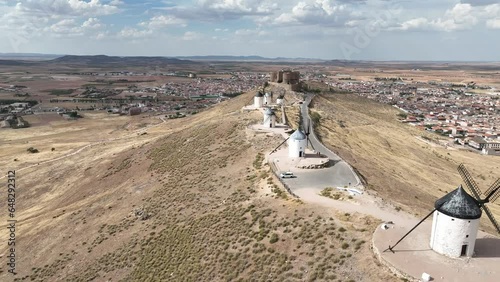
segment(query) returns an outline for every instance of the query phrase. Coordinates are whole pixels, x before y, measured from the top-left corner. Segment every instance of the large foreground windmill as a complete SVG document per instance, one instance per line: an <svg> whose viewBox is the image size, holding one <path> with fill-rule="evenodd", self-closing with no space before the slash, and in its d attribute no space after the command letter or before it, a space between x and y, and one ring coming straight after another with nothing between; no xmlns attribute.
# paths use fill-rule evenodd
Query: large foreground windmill
<svg viewBox="0 0 500 282"><path fill-rule="evenodd" d="M433 214L432 230L430 240L430 247L435 251L441 254L452 257L469 257L473 256L475 243L479 226L479 221L483 211L485 212L496 230L500 234L500 227L493 215L486 205L488 203L493 202L499 198L500 194L500 179L498 179L486 190L484 198L479 197L482 193L468 171L462 163L458 168L459 173L464 181L466 186L473 196L468 194L461 185L456 189L439 199L435 203L435 209L425 217L398 241L387 249L393 252L394 247L398 244L426 219Z"/></svg>

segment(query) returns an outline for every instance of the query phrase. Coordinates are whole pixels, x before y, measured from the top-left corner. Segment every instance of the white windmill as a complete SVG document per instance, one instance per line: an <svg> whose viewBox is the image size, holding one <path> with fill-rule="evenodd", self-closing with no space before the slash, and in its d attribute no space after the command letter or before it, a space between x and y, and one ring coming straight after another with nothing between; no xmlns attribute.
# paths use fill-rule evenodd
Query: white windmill
<svg viewBox="0 0 500 282"><path fill-rule="evenodd" d="M277 97L276 103L279 105L282 105L284 101L284 96L285 95L281 94Z"/></svg>
<svg viewBox="0 0 500 282"><path fill-rule="evenodd" d="M430 247L438 253L452 257L458 257L462 256L471 257L473 253L479 225L479 220L481 216L482 212L479 206L473 198L460 186L435 202L435 210L433 214L433 219L432 230L430 240Z"/></svg>
<svg viewBox="0 0 500 282"><path fill-rule="evenodd" d="M255 96L254 99L254 107L257 108L261 108L263 105L263 101L264 97L263 93L259 90Z"/></svg>
<svg viewBox="0 0 500 282"><path fill-rule="evenodd" d="M425 217L398 241L394 246L390 246L385 251L389 250L393 252L394 247L407 236L426 219L434 214L430 242L430 247L438 253L451 257L473 257L475 244L479 225L479 221L483 210L499 234L500 232L500 226L488 208L485 204L492 202L500 197L500 179L496 180L484 194L486 197L482 200L480 196L482 193L474 180L463 164L459 164L458 170L467 187L473 196L469 195L461 186L439 199L435 203L435 209Z"/></svg>
<svg viewBox="0 0 500 282"><path fill-rule="evenodd" d="M298 129L289 137L288 141L289 151L289 157L305 157L305 152L307 145L307 136L299 129Z"/></svg>
<svg viewBox="0 0 500 282"><path fill-rule="evenodd" d="M263 116L264 114L263 121L263 125L266 127L272 128L275 127L276 119L276 115L274 111L270 108L266 108L264 111Z"/></svg>
<svg viewBox="0 0 500 282"><path fill-rule="evenodd" d="M270 105L272 104L272 100L273 94L272 92L266 92L264 96L264 105Z"/></svg>

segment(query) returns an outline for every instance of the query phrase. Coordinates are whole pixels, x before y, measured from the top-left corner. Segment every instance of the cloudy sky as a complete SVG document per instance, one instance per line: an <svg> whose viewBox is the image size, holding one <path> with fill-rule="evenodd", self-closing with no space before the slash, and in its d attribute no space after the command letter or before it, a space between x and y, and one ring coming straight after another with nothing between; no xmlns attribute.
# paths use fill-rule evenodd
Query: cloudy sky
<svg viewBox="0 0 500 282"><path fill-rule="evenodd" d="M112 0L0 0L0 52L68 54L147 55L176 56L189 55L257 55L269 57L299 57L331 59L409 60L500 61L500 0L421 0L417 1L377 0L167 0L160 1Z"/></svg>

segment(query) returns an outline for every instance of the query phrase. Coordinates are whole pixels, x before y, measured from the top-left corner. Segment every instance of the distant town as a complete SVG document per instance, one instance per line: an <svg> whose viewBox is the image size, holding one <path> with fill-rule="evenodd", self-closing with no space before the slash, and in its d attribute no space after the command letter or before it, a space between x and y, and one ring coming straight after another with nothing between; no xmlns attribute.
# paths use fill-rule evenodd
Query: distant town
<svg viewBox="0 0 500 282"><path fill-rule="evenodd" d="M401 110L398 118L402 122L449 138L449 145L465 146L486 155L500 155L500 92L489 85L480 85L472 81L465 83L456 83L437 81L418 82L406 77L387 77L381 76L368 80L359 80L349 74L337 73L320 74L315 70L308 69L299 76L299 72L288 70L265 72L219 72L208 75L198 74L194 72L144 72L122 71L94 72L75 72L57 78L64 81L69 79L73 76L84 77L87 82L79 87L68 89L49 89L50 100L44 101L32 93L32 89L22 84L10 85L0 84L0 92L9 93L20 99L4 100L0 107L0 128L22 128L30 126L21 116L44 113L57 113L68 119L76 119L81 117L78 112L99 110L121 115L138 115L144 113L160 113L169 118L178 118L193 114L212 105L257 88L267 81L288 83L293 91L306 91L300 89L304 82L322 82L335 91L356 93L361 96L391 105ZM150 86L160 80L167 78L160 86Z"/></svg>
<svg viewBox="0 0 500 282"><path fill-rule="evenodd" d="M91 82L75 89L51 89L49 95L56 96L45 101L36 99L30 88L23 85L0 85L0 92L10 93L27 102L20 102L16 99L11 101L5 100L0 105L0 128L22 128L30 125L22 119L23 115L46 113L58 113L69 120L79 117L75 112L103 110L113 114L128 115L137 115L143 113L162 113L171 118L176 118L195 113L209 106L239 95L257 87L265 81L265 74L237 72L215 74L211 77L199 77L193 73L139 73L124 71L122 72L92 72L74 73L59 79L68 79L72 76L93 77ZM159 86L149 86L160 77L168 77L174 79Z"/></svg>
<svg viewBox="0 0 500 282"><path fill-rule="evenodd" d="M472 81L468 83L455 83L431 81L424 83L400 77L377 77L372 81L354 81L350 75L340 74L334 77L311 77L311 79L323 81L332 88L353 93L384 103L392 105L402 111L399 117L401 121L410 125L448 137L456 144L468 146L479 151L483 154L492 155L500 155L500 92L487 85L478 85Z"/></svg>

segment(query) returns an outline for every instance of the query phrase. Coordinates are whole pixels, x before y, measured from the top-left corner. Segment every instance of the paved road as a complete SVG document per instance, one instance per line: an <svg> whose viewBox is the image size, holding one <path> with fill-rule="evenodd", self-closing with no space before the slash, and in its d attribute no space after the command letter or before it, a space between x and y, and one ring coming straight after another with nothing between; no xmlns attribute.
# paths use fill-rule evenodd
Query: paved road
<svg viewBox="0 0 500 282"><path fill-rule="evenodd" d="M334 164L329 168L317 170L297 170L291 169L298 178L288 179L284 180L290 185L292 190L295 191L305 188L314 188L321 190L327 187L331 187L335 186L339 187L348 186L352 187L360 184L359 178L348 164L337 155L324 146L317 138L313 131L311 131L309 138L315 150L328 157ZM301 106L301 111L303 119L303 128L305 128L310 121L310 118L308 112L308 106L314 95L306 94L306 101Z"/></svg>

